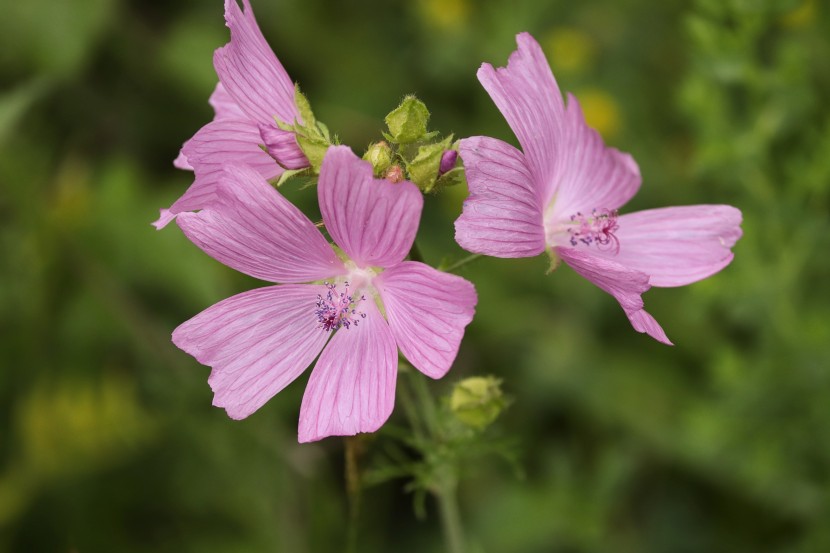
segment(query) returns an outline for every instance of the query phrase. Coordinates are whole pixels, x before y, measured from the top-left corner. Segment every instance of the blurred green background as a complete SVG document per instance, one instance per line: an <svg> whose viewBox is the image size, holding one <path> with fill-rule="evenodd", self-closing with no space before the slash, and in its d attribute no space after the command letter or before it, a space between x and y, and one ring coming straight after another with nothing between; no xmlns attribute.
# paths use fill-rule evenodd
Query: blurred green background
<svg viewBox="0 0 830 553"><path fill-rule="evenodd" d="M432 128L461 136L483 134L516 140L474 76L481 61L504 65L518 31L531 31L544 46L563 91L573 91L607 142L633 154L645 175L642 191L625 210L695 203L731 203L743 209L745 233L730 267L709 280L685 288L651 290L645 303L678 346L667 348L632 330L616 302L565 267L546 277L546 259L476 261L461 272L479 287L480 304L453 372L432 388L439 395L462 376L494 373L514 402L489 433L514 440L519 472L495 455L466 465L459 496L472 551L495 553L830 552L830 150L830 8L818 0L620 0L475 2L471 0L353 1L253 0L258 20L273 49L313 102L318 117L358 152L379 136L383 117L407 93L415 93L432 109ZM213 116L206 100L215 83L211 52L228 40L221 0L151 1L125 0L3 1L0 36L0 552L321 552L342 550L347 518L342 439L298 446L295 429L305 375L246 421L234 422L212 405L206 368L173 346L168 336L178 324L221 299L259 284L210 259L185 239L174 224L158 233L149 225L192 181L171 165L181 143ZM403 479L365 489L359 536L360 552L437 552L442 546L435 503L427 502L425 520L416 517ZM419 240L429 263L462 257L451 232L466 191L454 189L427 201ZM288 186L286 195L313 214L314 191ZM365 458L389 438L383 429ZM399 408L387 427L404 424Z"/></svg>

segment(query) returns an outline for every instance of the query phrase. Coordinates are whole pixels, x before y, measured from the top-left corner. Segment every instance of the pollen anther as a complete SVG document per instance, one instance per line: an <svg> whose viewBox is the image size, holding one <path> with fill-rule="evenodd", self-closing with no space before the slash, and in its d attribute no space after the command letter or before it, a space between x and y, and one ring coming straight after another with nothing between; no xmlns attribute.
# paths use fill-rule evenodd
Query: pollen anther
<svg viewBox="0 0 830 553"><path fill-rule="evenodd" d="M354 307L366 297L362 295L356 298L349 293L349 282L343 284L344 291L340 292L335 284L326 282L325 285L328 290L325 296L318 294L316 305L316 313L319 323L319 327L327 331L333 331L342 327L348 329L353 325L357 326L360 320L366 317L365 313L357 311Z"/></svg>
<svg viewBox="0 0 830 553"><path fill-rule="evenodd" d="M619 227L617 222L618 214L616 210L600 209L594 209L588 217L580 212L570 216L571 225L567 230L570 237L570 244L575 248L580 242L588 246L595 244L601 248L612 247L616 254L619 250L619 241L615 234Z"/></svg>

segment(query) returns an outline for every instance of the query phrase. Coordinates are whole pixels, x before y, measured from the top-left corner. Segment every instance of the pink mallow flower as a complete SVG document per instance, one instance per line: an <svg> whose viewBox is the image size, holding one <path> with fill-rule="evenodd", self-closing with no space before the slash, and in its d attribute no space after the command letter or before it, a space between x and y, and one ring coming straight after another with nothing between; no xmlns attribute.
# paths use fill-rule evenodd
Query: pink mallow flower
<svg viewBox="0 0 830 553"><path fill-rule="evenodd" d="M504 258L536 256L547 249L556 262L560 258L585 278L617 299L635 329L664 343L671 344L660 325L645 309L641 295L652 286L671 287L689 284L720 271L733 259L731 248L742 234L740 210L727 205L701 205L656 209L621 215L616 211L635 195L641 182L638 166L630 155L605 146L599 134L587 126L577 100L569 94L566 108L557 84L538 43L527 33L517 35L518 49L510 57L507 67L496 69L484 63L476 75L514 131L523 151L491 137L472 137L461 141L459 151L464 163L470 194L455 225L457 243L471 252Z"/></svg>
<svg viewBox="0 0 830 553"><path fill-rule="evenodd" d="M185 193L167 209L162 209L160 218L153 224L159 229L163 228L179 213L202 208L213 195L224 165L229 162L245 163L266 179L278 177L286 169L298 169L308 166L308 161L298 145L294 133L278 129L275 119L291 124L301 119L294 101L295 89L293 82L266 42L257 24L249 0L243 0L244 12L235 0L225 0L225 19L231 33L231 41L214 53L214 67L220 80L209 101L215 112L214 120L203 127L185 143L174 163L177 168L195 171L195 180Z"/></svg>
<svg viewBox="0 0 830 553"><path fill-rule="evenodd" d="M399 349L412 365L431 378L442 378L455 359L466 326L472 319L477 298L473 285L461 277L445 273L418 262L404 260L414 241L424 200L416 186L407 180L396 184L373 177L371 165L357 158L347 146L331 147L322 164L318 187L319 204L326 230L343 253L339 256L312 222L253 170L243 165L228 165L218 179L216 195L199 213L181 213L176 221L190 240L215 259L250 276L279 284L238 294L207 309L174 330L173 343L212 369L208 382L215 394L213 404L224 408L232 419L246 418L296 378L319 356L304 393L299 422L299 442L308 442L332 435L349 435L377 430L388 418L393 408Z"/></svg>

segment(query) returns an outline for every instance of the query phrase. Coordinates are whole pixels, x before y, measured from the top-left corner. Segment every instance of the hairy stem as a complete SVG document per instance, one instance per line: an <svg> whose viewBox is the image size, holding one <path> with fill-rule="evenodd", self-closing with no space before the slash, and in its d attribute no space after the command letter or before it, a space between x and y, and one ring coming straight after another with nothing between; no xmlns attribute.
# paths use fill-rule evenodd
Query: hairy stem
<svg viewBox="0 0 830 553"><path fill-rule="evenodd" d="M446 547L448 553L464 553L465 549L465 543L458 502L457 497L457 478L448 471L440 478L439 488L434 491L437 498L441 521Z"/></svg>

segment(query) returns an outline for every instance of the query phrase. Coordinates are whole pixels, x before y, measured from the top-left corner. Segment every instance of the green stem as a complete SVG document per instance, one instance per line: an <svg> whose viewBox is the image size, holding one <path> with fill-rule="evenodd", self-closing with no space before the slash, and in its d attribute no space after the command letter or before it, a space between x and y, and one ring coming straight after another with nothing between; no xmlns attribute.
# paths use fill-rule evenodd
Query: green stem
<svg viewBox="0 0 830 553"><path fill-rule="evenodd" d="M441 488L435 491L438 503L444 537L448 553L464 553L465 549L465 543L458 502L457 497L457 478L453 475L445 474L441 483Z"/></svg>
<svg viewBox="0 0 830 553"><path fill-rule="evenodd" d="M361 480L359 468L359 458L362 452L362 444L358 436L346 436L345 441L345 471L346 487L348 503L349 517L347 529L347 544L346 551L350 553L354 553L358 551L357 547L358 527L361 498Z"/></svg>
<svg viewBox="0 0 830 553"><path fill-rule="evenodd" d="M481 257L483 254L473 254L466 257L451 265L445 269L442 269L446 272L451 272L455 271L465 265Z"/></svg>

